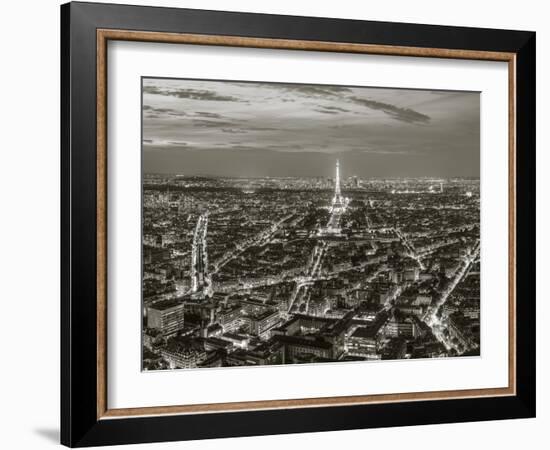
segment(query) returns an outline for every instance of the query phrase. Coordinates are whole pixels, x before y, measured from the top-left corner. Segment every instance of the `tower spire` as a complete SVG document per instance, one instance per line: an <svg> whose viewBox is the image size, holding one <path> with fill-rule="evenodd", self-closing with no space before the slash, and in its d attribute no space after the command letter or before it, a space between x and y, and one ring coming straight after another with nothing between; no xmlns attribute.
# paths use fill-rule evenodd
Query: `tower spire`
<svg viewBox="0 0 550 450"><path fill-rule="evenodd" d="M339 161L337 158L336 163L336 169L335 188L335 197L338 198L341 196L340 182L339 167Z"/></svg>
<svg viewBox="0 0 550 450"><path fill-rule="evenodd" d="M335 186L335 190L333 200L332 202L333 206L342 206L344 201L341 193L340 178L339 161L337 158L336 163L336 167Z"/></svg>

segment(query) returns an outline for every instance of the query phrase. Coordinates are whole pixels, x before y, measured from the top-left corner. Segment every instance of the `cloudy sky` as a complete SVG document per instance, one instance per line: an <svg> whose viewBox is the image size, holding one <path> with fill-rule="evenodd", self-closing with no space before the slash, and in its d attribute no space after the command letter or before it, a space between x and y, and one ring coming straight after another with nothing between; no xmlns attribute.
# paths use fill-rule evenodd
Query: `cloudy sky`
<svg viewBox="0 0 550 450"><path fill-rule="evenodd" d="M143 82L143 167L144 173L179 173L189 175L243 176L333 176L335 158L340 158L343 176L357 175L361 177L419 176L451 177L456 176L479 176L479 118L480 106L478 93L291 84L161 79L145 78Z"/></svg>

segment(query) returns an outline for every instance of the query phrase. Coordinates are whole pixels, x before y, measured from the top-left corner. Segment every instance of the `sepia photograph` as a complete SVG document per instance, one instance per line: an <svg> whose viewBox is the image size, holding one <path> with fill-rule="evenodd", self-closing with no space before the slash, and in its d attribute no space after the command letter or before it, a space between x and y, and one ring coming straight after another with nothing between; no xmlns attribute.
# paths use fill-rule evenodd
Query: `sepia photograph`
<svg viewBox="0 0 550 450"><path fill-rule="evenodd" d="M28 254L59 255L59 265L46 263L45 282L57 281L60 309L38 302L58 318L29 314L48 327L58 321L59 359L40 351L47 363L58 360L58 369L45 372L57 379L57 408L59 441L69 447L190 441L190 445L215 439L272 448L309 446L318 433L340 432L330 443L324 437L316 447L352 446L360 432L374 446L391 441L414 448L414 426L429 425L438 436L416 441L427 450L448 441L460 449L473 439L449 439L449 424L479 423L474 440L513 449L533 427L523 419L537 417L536 239L537 43L536 22L521 20L522 8L514 10L514 21L501 14L472 14L466 7L430 16L424 24L401 17L394 6L377 15L370 7L319 11L282 5L207 9L99 3L70 2L57 14L56 51L61 57L58 90L49 76L40 92L57 94L61 127L53 125L50 100L37 132L28 134L29 116L24 110L24 133L14 128L11 152L31 161L20 136L38 137L37 156L58 166L50 171L45 164L23 164L32 174L12 169L10 198L24 213L4 222L34 227L40 214L13 189L24 179L56 181L60 202L56 220L44 221L61 232L27 233L23 239L10 238L24 263L12 265L28 280ZM31 204L56 213L51 193L31 187L28 198L45 197ZM44 142L60 143L60 158L44 151ZM20 250L29 237L39 236L30 253ZM46 423L24 423L41 435ZM59 248L36 252L43 243ZM20 426L12 437L21 441Z"/></svg>
<svg viewBox="0 0 550 450"><path fill-rule="evenodd" d="M481 352L480 327L480 92L398 88L142 77L142 367L143 371L221 367L359 362L479 356Z"/></svg>

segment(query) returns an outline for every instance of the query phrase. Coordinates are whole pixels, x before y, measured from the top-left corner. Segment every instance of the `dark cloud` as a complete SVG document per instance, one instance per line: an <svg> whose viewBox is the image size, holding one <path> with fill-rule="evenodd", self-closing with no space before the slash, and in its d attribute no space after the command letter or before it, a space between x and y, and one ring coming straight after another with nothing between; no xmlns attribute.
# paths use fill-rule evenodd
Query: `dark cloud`
<svg viewBox="0 0 550 450"><path fill-rule="evenodd" d="M280 100L284 102L291 102L296 101L292 98L285 98L285 94L289 94L294 97L298 95L300 96L320 98L325 97L333 97L338 95L353 92L350 88L343 86L314 85L306 84L276 83L266 83L262 85L266 90L275 91L281 96ZM247 83L243 82L226 83L243 88L253 87L258 84L254 82Z"/></svg>
<svg viewBox="0 0 550 450"><path fill-rule="evenodd" d="M180 118L187 116L186 112L177 110L170 108L155 108L149 105L144 104L142 108L144 112L146 117L151 118L159 118L163 116L170 116Z"/></svg>
<svg viewBox="0 0 550 450"><path fill-rule="evenodd" d="M264 127L254 126L252 125L247 127L247 130L252 131L278 131L278 129L273 127Z"/></svg>
<svg viewBox="0 0 550 450"><path fill-rule="evenodd" d="M327 111L347 113L352 112L348 110L343 108L331 106L323 106L322 108Z"/></svg>
<svg viewBox="0 0 550 450"><path fill-rule="evenodd" d="M299 94L309 97L329 97L336 96L340 94L352 92L350 88L339 86L306 85L296 85L283 84L279 85L273 85L294 95Z"/></svg>
<svg viewBox="0 0 550 450"><path fill-rule="evenodd" d="M236 102L240 101L238 98L230 96L216 94L215 92L204 90L183 89L179 90L172 91L168 94L177 97L181 99L190 99L208 101L217 101L232 102Z"/></svg>
<svg viewBox="0 0 550 450"><path fill-rule="evenodd" d="M164 90L157 87L158 86L150 85L147 84L143 86L142 91L145 94L164 95L168 95L168 93Z"/></svg>
<svg viewBox="0 0 550 450"><path fill-rule="evenodd" d="M401 108L394 105L373 100L356 97L351 97L351 100L358 104L368 107L368 108L382 111L397 120L409 123L426 123L430 121L430 117L409 108Z"/></svg>
<svg viewBox="0 0 550 450"><path fill-rule="evenodd" d="M185 116L186 114L185 112L179 111L169 108L153 108L152 110L158 113L164 113L171 114L179 116Z"/></svg>
<svg viewBox="0 0 550 450"><path fill-rule="evenodd" d="M215 101L236 102L240 101L238 98L226 95L221 95L209 90L187 89L161 89L155 86L147 85L143 87L143 92L149 94L163 95L176 97L182 99L189 99L207 101Z"/></svg>
<svg viewBox="0 0 550 450"><path fill-rule="evenodd" d="M221 129L225 127L233 127L239 124L235 123L237 122L220 120L218 121L214 120L198 119L191 119L194 126L202 127L207 128L216 128Z"/></svg>
<svg viewBox="0 0 550 450"><path fill-rule="evenodd" d="M315 111L320 113L327 114L337 115L341 113L348 113L352 112L348 110L343 108L328 106L321 106L320 108L314 109Z"/></svg>
<svg viewBox="0 0 550 450"><path fill-rule="evenodd" d="M223 118L220 114L208 112L198 111L195 113L197 116L204 117L214 119L221 119Z"/></svg>
<svg viewBox="0 0 550 450"><path fill-rule="evenodd" d="M220 130L224 133L239 134L244 134L248 132L242 129L228 128L223 128Z"/></svg>
<svg viewBox="0 0 550 450"><path fill-rule="evenodd" d="M331 110L318 109L314 109L315 112L318 112L324 114L329 114L331 115L335 114L339 114L337 112L329 111Z"/></svg>

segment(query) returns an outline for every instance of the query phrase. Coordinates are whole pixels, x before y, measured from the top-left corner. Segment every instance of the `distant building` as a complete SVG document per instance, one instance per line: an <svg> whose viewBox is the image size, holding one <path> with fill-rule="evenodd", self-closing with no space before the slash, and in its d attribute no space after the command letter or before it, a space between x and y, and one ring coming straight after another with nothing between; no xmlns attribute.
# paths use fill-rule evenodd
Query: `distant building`
<svg viewBox="0 0 550 450"><path fill-rule="evenodd" d="M223 329L221 325L216 323L217 324L212 324L208 326L203 328L202 333L203 337L207 338L210 337L215 337L220 335L223 333Z"/></svg>
<svg viewBox="0 0 550 450"><path fill-rule="evenodd" d="M427 272L423 272L419 274L419 280L422 281L426 281L430 280L434 278L433 274Z"/></svg>
<svg viewBox="0 0 550 450"><path fill-rule="evenodd" d="M406 314L413 314L417 316L421 316L425 311L425 310L426 309L421 306L420 306L412 304L408 305L400 305L397 307L400 312Z"/></svg>
<svg viewBox="0 0 550 450"><path fill-rule="evenodd" d="M143 245L143 264L159 263L170 260L170 250L163 248L159 248L162 244L162 236L155 236L150 238L150 241L145 242L150 245Z"/></svg>
<svg viewBox="0 0 550 450"><path fill-rule="evenodd" d="M160 352L163 357L168 363L171 369L178 368L195 368L205 361L207 354L203 347L198 343L188 340L171 339L165 348L161 349Z"/></svg>
<svg viewBox="0 0 550 450"><path fill-rule="evenodd" d="M184 304L176 300L165 300L167 301L158 302L148 307L147 308L147 326L148 328L160 331L164 337L169 337L174 335L184 327Z"/></svg>
<svg viewBox="0 0 550 450"><path fill-rule="evenodd" d="M250 333L259 336L261 336L280 323L280 314L278 310L267 310L261 313L247 317L249 323Z"/></svg>
<svg viewBox="0 0 550 450"><path fill-rule="evenodd" d="M425 306L429 306L432 302L432 297L429 295L418 295L414 301L413 300L413 305Z"/></svg>
<svg viewBox="0 0 550 450"><path fill-rule="evenodd" d="M384 311L376 315L375 319L367 326L361 326L355 329L351 334L347 336L345 344L348 355L360 356L366 359L380 359L381 356L377 353L378 347L378 340L379 334L388 320L388 313Z"/></svg>
<svg viewBox="0 0 550 450"><path fill-rule="evenodd" d="M241 325L241 306L235 306L228 309L223 310L217 314L217 319L218 323L222 326L224 331L229 332L237 330Z"/></svg>
<svg viewBox="0 0 550 450"><path fill-rule="evenodd" d="M346 340L346 348L349 355L362 357L366 359L380 359L380 355L377 354L377 349L378 339L377 341L378 330L373 327L358 327Z"/></svg>
<svg viewBox="0 0 550 450"><path fill-rule="evenodd" d="M204 339L203 344L206 351L215 351L220 350L229 351L232 347L232 343L227 340L224 340L217 337L211 337Z"/></svg>
<svg viewBox="0 0 550 450"><path fill-rule="evenodd" d="M403 272L397 271L392 271L391 276L391 281L396 284L400 284L403 280Z"/></svg>
<svg viewBox="0 0 550 450"><path fill-rule="evenodd" d="M407 347L406 340L402 338L393 338L388 344L382 351L382 359L389 360L401 359L405 358L406 354Z"/></svg>
<svg viewBox="0 0 550 450"><path fill-rule="evenodd" d="M452 338L457 340L460 344L466 348L476 347L478 345L470 327L471 325L471 321L460 313L454 313L449 316L448 321L448 327L449 333Z"/></svg>
<svg viewBox="0 0 550 450"><path fill-rule="evenodd" d="M392 337L398 337L413 338L418 335L418 331L415 322L410 318L401 319L394 315L387 323L385 327L384 332L385 336Z"/></svg>
<svg viewBox="0 0 550 450"><path fill-rule="evenodd" d="M278 335L272 338L277 342L283 345L284 349L283 365L287 359L288 360L300 355L313 355L324 358L332 358L333 354L333 348L332 344L318 337L303 337Z"/></svg>
<svg viewBox="0 0 550 450"><path fill-rule="evenodd" d="M225 333L220 336L220 339L227 341L233 344L233 346L245 349L248 347L249 339L250 341L249 337L234 333Z"/></svg>
<svg viewBox="0 0 550 450"><path fill-rule="evenodd" d="M409 269L405 270L404 274L403 274L405 282L406 281L417 281L419 277L419 269L416 267Z"/></svg>
<svg viewBox="0 0 550 450"><path fill-rule="evenodd" d="M197 365L200 367L222 367L223 365L224 360L225 352L221 351L216 351L209 354L208 354L206 358L201 362Z"/></svg>

